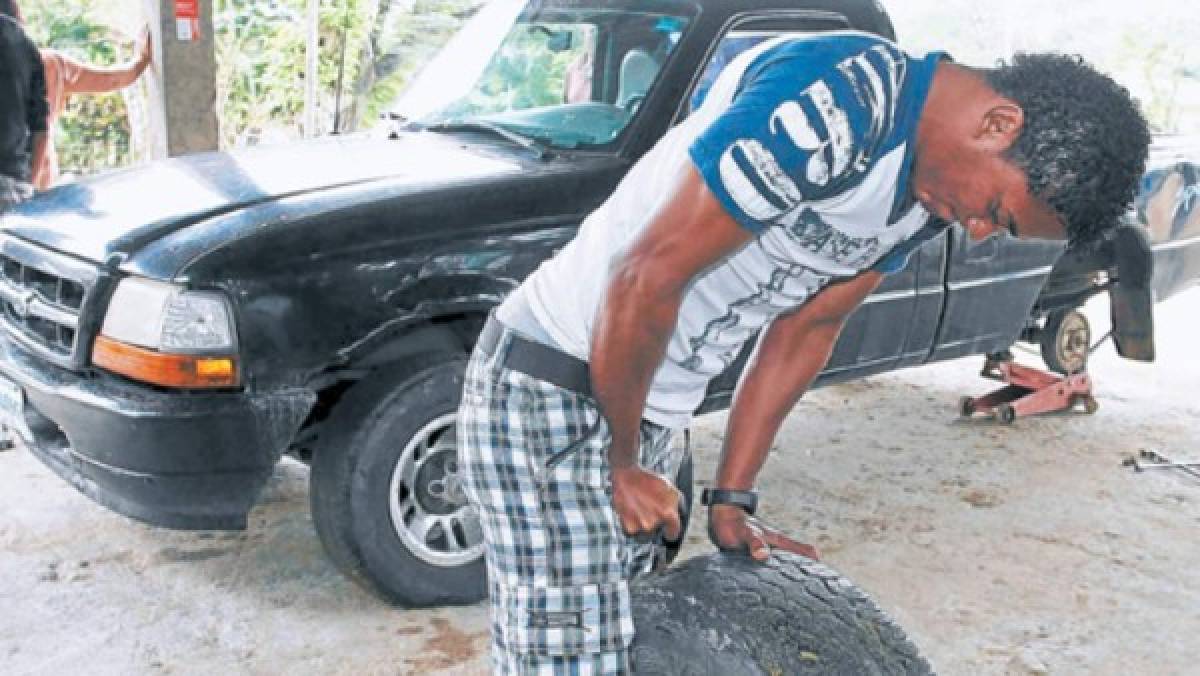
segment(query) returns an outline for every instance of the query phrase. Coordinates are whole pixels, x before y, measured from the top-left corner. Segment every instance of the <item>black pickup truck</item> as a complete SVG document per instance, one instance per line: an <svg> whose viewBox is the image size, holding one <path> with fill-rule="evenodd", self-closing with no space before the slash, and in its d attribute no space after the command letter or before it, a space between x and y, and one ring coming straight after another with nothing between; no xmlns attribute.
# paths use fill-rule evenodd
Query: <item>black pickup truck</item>
<svg viewBox="0 0 1200 676"><path fill-rule="evenodd" d="M176 529L242 529L266 481L285 453L311 464L311 507L319 536L339 569L386 599L409 605L474 601L486 592L480 533L456 478L454 421L464 363L488 312L540 262L562 245L643 152L701 101L715 72L735 53L772 36L852 29L894 37L891 22L874 0L530 0L487 3L470 18L401 97L386 132L331 138L239 153L195 155L97 177L45 193L0 218L0 421L49 467L98 503L141 521ZM1200 225L1195 167L1180 163L1147 177L1145 198L1118 236L1098 247L1064 253L1062 244L995 239L972 246L957 225L926 245L876 292L849 322L820 381L825 384L972 354L1001 353L1019 340L1040 342L1051 365L1067 371L1081 366L1076 308L1095 293L1112 293L1119 351L1136 359L1152 358L1151 302L1192 283L1200 269ZM703 411L726 406L742 360L711 387Z"/></svg>

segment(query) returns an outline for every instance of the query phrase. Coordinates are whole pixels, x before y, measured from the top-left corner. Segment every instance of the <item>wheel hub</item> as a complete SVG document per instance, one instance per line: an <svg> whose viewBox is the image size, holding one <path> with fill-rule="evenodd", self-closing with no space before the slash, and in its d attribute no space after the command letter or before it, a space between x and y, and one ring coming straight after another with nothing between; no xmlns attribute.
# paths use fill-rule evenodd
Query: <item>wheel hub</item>
<svg viewBox="0 0 1200 676"><path fill-rule="evenodd" d="M389 511L396 534L408 550L419 559L436 566L456 567L479 559L483 553L483 537L476 512L468 503L458 465L455 429L456 417L453 412L432 420L411 438L399 456L392 474L389 498Z"/></svg>
<svg viewBox="0 0 1200 676"><path fill-rule="evenodd" d="M466 504L467 500L458 471L456 453L452 450L441 450L430 454L417 463L414 498L427 513L438 515L452 514Z"/></svg>
<svg viewBox="0 0 1200 676"><path fill-rule="evenodd" d="M1067 315L1064 319L1059 330L1058 343L1059 356L1060 362L1072 372L1081 371L1086 363L1090 344L1090 329L1084 317L1075 311Z"/></svg>

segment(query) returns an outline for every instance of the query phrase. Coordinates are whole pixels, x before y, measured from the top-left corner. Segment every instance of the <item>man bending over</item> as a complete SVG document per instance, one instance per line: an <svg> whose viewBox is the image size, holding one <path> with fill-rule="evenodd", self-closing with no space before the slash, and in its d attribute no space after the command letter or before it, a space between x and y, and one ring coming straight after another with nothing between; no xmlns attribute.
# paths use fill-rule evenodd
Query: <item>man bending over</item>
<svg viewBox="0 0 1200 676"><path fill-rule="evenodd" d="M761 329L761 337L733 400L717 474L702 502L709 505L708 532L716 545L764 560L773 546L815 558L817 551L755 520L755 479L784 418L824 366L844 322L888 273L902 268L909 252L954 220L976 241L1001 233L1020 238L1092 240L1116 225L1142 172L1148 143L1147 126L1127 91L1074 56L1026 54L990 71L962 67L939 53L916 59L877 36L848 32L761 43L729 63L697 111L668 133L634 166L609 199L585 220L576 237L511 295L484 329L468 369L457 435L469 494L483 525L490 582L495 670L504 674L628 674L628 647L634 635L627 582L654 566L656 545L646 536L662 528L669 539L680 534L679 493L671 483L681 459L669 439L688 424L709 383Z"/></svg>

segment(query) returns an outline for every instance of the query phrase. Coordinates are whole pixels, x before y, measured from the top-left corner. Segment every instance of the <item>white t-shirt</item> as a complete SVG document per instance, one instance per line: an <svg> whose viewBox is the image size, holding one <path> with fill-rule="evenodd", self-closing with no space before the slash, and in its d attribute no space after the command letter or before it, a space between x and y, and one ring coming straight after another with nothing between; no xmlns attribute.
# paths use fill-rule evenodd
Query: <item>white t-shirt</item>
<svg viewBox="0 0 1200 676"><path fill-rule="evenodd" d="M608 285L611 261L653 220L687 162L693 162L713 194L737 221L757 235L747 245L697 277L686 292L664 359L653 378L643 417L670 428L684 428L703 398L708 382L730 365L743 345L781 313L796 308L833 280L851 277L875 265L890 271L902 266L907 247L881 263L882 258L925 226L929 214L908 195L907 178L918 117L940 54L917 61L877 36L845 32L810 38L771 40L740 55L721 73L699 109L668 133L631 169L608 200L585 220L575 238L552 258L544 262L499 309L500 320L585 361L589 356L594 325Z"/></svg>

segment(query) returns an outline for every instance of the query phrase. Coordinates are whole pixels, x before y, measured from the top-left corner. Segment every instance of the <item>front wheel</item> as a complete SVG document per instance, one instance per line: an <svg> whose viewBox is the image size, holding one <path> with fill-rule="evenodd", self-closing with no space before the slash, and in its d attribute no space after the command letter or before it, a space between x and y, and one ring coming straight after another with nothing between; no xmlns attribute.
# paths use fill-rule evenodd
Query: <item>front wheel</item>
<svg viewBox="0 0 1200 676"><path fill-rule="evenodd" d="M446 354L400 367L353 386L339 403L318 442L312 462L310 500L314 524L327 553L342 572L370 592L390 602L410 607L475 603L487 597L487 583L482 530L474 510L468 504L457 462L456 420L466 362L459 356ZM675 480L683 495L682 520L685 534L692 505L692 461L688 452ZM683 538L679 543L667 545L666 562L676 558Z"/></svg>
<svg viewBox="0 0 1200 676"><path fill-rule="evenodd" d="M975 413L976 409L975 398L968 396L962 396L959 401L958 406L959 416L965 418L970 417Z"/></svg>
<svg viewBox="0 0 1200 676"><path fill-rule="evenodd" d="M457 467L456 412L461 395L465 362L457 355L447 355L374 377L352 388L338 405L314 453L311 478L311 507L316 530L325 548L340 570L367 590L391 602L411 607L476 603L487 594L482 534L475 512L468 506Z"/></svg>

